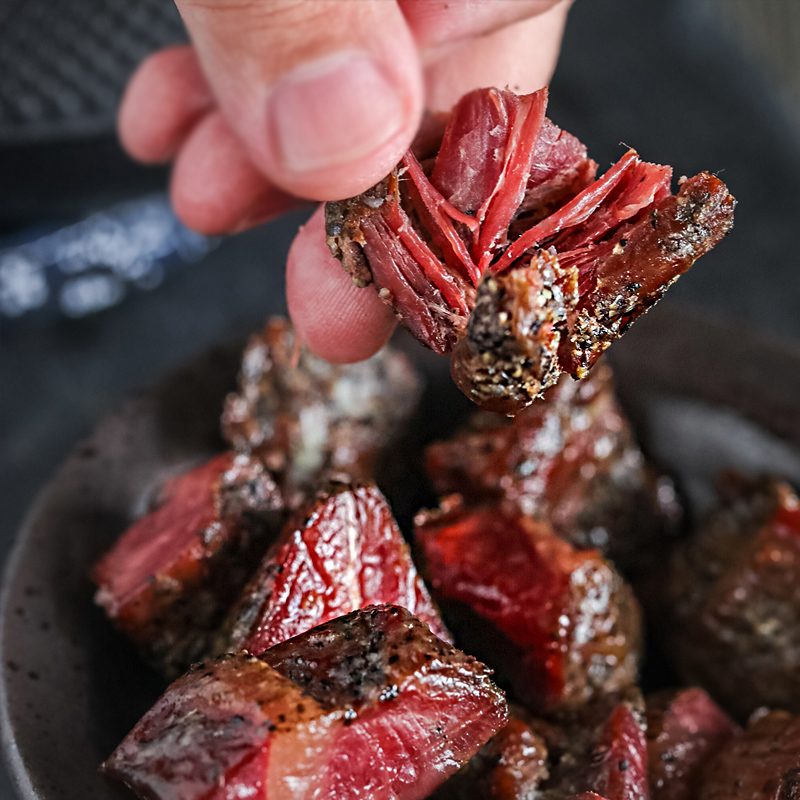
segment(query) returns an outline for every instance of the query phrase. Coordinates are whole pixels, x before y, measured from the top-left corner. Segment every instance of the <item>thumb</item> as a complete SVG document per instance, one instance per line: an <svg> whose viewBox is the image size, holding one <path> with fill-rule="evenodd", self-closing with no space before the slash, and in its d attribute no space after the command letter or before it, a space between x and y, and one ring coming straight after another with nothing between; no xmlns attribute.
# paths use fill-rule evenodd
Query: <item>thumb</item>
<svg viewBox="0 0 800 800"><path fill-rule="evenodd" d="M218 103L255 165L274 183L289 192L317 200L338 199L359 193L387 175L409 145L419 122L423 100L421 69L414 41L395 0L251 0L178 0L178 5Z"/></svg>

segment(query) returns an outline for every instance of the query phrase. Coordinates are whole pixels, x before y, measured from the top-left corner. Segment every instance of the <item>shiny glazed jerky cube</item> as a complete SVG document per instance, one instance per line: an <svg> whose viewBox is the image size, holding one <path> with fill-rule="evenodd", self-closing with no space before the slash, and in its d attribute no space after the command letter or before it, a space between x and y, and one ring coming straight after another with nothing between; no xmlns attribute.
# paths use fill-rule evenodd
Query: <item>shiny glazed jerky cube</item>
<svg viewBox="0 0 800 800"><path fill-rule="evenodd" d="M217 653L243 649L258 654L321 623L368 605L390 603L404 607L430 627L437 636L449 640L449 636L411 558L409 550L380 491L372 484L332 483L289 521L279 539L266 556L231 613L216 646Z"/></svg>
<svg viewBox="0 0 800 800"><path fill-rule="evenodd" d="M598 364L587 379L579 383L565 376L544 397L509 420L488 412L476 414L468 426L446 441L434 442L426 451L425 468L439 494L460 493L468 503L501 502L503 506L549 523L561 537L578 547L598 548L628 574L647 571L672 543L681 512L671 480L657 475L646 463L614 393L611 370L606 364Z"/></svg>
<svg viewBox="0 0 800 800"><path fill-rule="evenodd" d="M415 537L425 558L425 573L458 641L492 665L509 681L519 699L534 711L552 711L560 707L579 705L596 696L627 687L636 681L641 643L641 614L634 595L612 566L595 550L578 551L555 535L548 525L495 505L466 509L451 501L437 512L423 512L417 516Z"/></svg>
<svg viewBox="0 0 800 800"><path fill-rule="evenodd" d="M316 800L370 797L376 800L421 800L465 762L507 722L507 704L483 665L442 641L406 611L395 606L376 606L341 617L273 648L260 658L244 654L224 656L197 666L171 686L104 764L106 774L123 781L142 797L164 800L229 800L246 797L262 800Z"/></svg>

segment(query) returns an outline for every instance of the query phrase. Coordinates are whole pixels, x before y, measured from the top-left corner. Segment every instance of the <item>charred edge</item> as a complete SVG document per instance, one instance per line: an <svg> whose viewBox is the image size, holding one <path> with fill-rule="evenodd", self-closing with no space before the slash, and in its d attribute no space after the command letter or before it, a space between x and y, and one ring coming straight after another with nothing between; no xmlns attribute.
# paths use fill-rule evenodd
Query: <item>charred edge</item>
<svg viewBox="0 0 800 800"><path fill-rule="evenodd" d="M626 331L632 322L656 304L673 284L703 255L715 247L732 228L736 201L722 182L707 173L701 173L683 184L678 195L669 197L652 210L643 226L648 226L655 237L655 249L665 261L676 265L673 276L655 289L643 294L639 291L647 280L645 275L636 276L635 261L632 275L643 282L629 282L615 298L587 304L575 314L570 326L569 343L573 352L571 374L578 379L582 379L603 351ZM624 246L608 257L608 264L627 257ZM601 264L598 273L605 271Z"/></svg>

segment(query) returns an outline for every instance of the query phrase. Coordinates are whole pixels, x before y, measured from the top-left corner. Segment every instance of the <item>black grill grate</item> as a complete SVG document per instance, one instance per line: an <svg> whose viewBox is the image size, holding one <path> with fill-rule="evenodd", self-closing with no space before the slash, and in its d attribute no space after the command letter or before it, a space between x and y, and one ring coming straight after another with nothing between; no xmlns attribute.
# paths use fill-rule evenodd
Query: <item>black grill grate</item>
<svg viewBox="0 0 800 800"><path fill-rule="evenodd" d="M125 83L136 66L145 56L160 47L185 40L186 34L173 0L0 0L0 145L43 141L110 132L113 128L117 105Z"/></svg>

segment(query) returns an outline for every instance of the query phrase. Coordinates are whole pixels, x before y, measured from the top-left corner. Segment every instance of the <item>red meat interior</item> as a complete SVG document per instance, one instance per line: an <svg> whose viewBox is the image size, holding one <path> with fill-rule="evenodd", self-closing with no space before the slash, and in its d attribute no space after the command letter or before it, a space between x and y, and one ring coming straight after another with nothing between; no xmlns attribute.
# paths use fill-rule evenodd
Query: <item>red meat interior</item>
<svg viewBox="0 0 800 800"><path fill-rule="evenodd" d="M591 292L598 280L595 272L600 258L612 250L629 229L670 193L671 168L643 162L632 149L602 177L592 182L597 165L587 157L584 145L546 119L547 89L525 96L493 89L473 91L461 100L450 116L437 156L420 163L410 150L403 159L402 204L386 204L384 213L365 220L364 231L373 264L393 260L402 274L391 279L381 274L381 285L389 285L398 299L413 307L435 289L455 313L469 314L471 293L486 269L501 273L532 247L555 248L562 266L579 266L581 295ZM388 227L398 238L390 243L383 226Z"/></svg>

